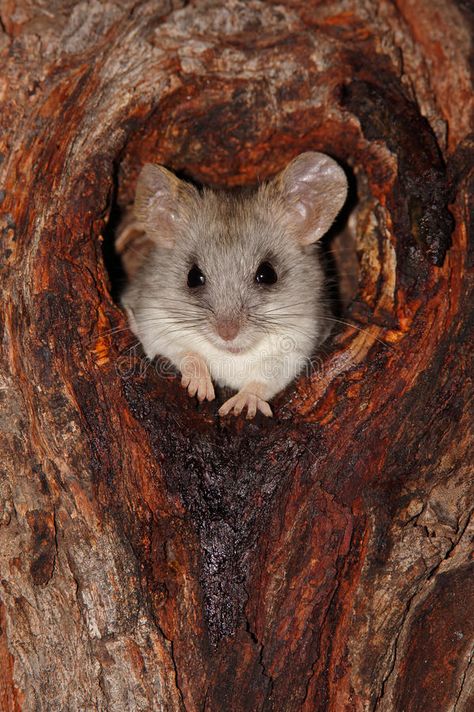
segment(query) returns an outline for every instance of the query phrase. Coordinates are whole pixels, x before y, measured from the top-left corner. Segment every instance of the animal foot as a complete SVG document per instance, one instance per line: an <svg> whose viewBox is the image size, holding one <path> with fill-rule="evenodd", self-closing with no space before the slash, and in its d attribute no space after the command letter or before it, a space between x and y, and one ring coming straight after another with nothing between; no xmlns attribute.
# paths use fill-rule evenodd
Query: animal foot
<svg viewBox="0 0 474 712"><path fill-rule="evenodd" d="M213 384L209 372L205 363L200 357L193 355L188 355L182 360L181 365L182 376L181 383L182 387L186 388L190 397L196 396L200 402L206 400L211 401L215 398L215 394Z"/></svg>
<svg viewBox="0 0 474 712"><path fill-rule="evenodd" d="M257 411L258 410L268 417L272 417L272 411L268 402L251 392L243 390L233 396L224 403L219 410L219 416L225 416L231 412L237 416L245 409L247 410L246 419L253 419Z"/></svg>

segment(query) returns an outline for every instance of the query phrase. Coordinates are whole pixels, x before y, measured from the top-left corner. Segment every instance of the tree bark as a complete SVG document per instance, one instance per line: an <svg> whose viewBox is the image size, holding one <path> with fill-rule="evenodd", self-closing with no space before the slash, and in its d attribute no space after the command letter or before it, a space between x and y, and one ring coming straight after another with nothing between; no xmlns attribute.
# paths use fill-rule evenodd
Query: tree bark
<svg viewBox="0 0 474 712"><path fill-rule="evenodd" d="M473 191L472 92L469 71L472 9L464 0L258 1L64 1L4 0L1 6L1 287L2 293L0 399L2 466L0 473L0 708L9 712L41 710L292 711L462 712L474 709L472 645L474 639L472 365L472 195ZM312 369L276 399L274 420L219 420L215 403L198 406L183 393L176 378L144 360L113 297L106 266L117 218L131 202L138 171L145 160L159 162L198 181L220 187L251 184L272 175L303 150L324 150L345 164L353 179L353 200L345 236L333 243L343 263L346 250L356 257L358 276L341 326Z"/></svg>

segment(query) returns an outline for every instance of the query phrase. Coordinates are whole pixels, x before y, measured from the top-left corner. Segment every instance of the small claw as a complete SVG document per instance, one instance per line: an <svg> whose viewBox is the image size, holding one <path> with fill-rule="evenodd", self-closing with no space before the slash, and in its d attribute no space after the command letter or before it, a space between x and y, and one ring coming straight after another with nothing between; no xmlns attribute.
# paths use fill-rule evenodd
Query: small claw
<svg viewBox="0 0 474 712"><path fill-rule="evenodd" d="M239 416L245 408L247 409L246 418L250 420L254 418L258 410L268 417L272 417L272 411L268 403L252 393L245 391L241 391L226 401L218 411L220 416L224 416L228 414L232 411L235 416Z"/></svg>
<svg viewBox="0 0 474 712"><path fill-rule="evenodd" d="M183 378L182 385L187 388L188 393L190 397L198 396L196 397L201 403L205 400L213 400L215 397L213 386L211 381L206 379L201 379Z"/></svg>
<svg viewBox="0 0 474 712"><path fill-rule="evenodd" d="M228 399L219 409L218 414L221 416L225 416L229 413L232 408L232 404L231 403L232 399Z"/></svg>
<svg viewBox="0 0 474 712"><path fill-rule="evenodd" d="M199 386L198 393L198 400L202 402L207 399L208 401L213 400L215 396L212 381L208 378L203 381L201 381Z"/></svg>
<svg viewBox="0 0 474 712"><path fill-rule="evenodd" d="M188 387L188 393L190 397L194 397L196 394L198 389L198 385L196 381L191 381Z"/></svg>
<svg viewBox="0 0 474 712"><path fill-rule="evenodd" d="M236 403L233 408L233 413L235 416L239 416L241 413L246 404L245 403L237 402Z"/></svg>
<svg viewBox="0 0 474 712"><path fill-rule="evenodd" d="M252 398L252 401L247 403L247 412L246 417L249 421L255 417L257 410L257 401L256 397L254 401Z"/></svg>
<svg viewBox="0 0 474 712"><path fill-rule="evenodd" d="M183 388L186 388L190 397L197 396L197 399L201 402L207 399L212 401L215 396L212 381L210 377L208 369L204 361L196 354L189 353L184 356L181 364L182 372L181 384Z"/></svg>
<svg viewBox="0 0 474 712"><path fill-rule="evenodd" d="M260 399L258 401L258 408L265 416L269 417L273 417L273 413L271 408L269 404L265 401Z"/></svg>

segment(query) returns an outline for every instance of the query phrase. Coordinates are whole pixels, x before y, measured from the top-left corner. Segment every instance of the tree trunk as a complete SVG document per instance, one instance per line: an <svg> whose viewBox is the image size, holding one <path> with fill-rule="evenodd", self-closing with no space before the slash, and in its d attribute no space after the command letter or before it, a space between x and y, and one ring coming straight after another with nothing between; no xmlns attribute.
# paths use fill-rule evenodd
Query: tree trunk
<svg viewBox="0 0 474 712"><path fill-rule="evenodd" d="M336 0L326 3L309 0L149 1L4 0L1 6L1 267L2 311L0 397L3 464L0 473L0 709L8 711L295 711L460 712L474 709L474 676L471 661L474 633L472 427L472 251L468 247L474 183L469 68L471 8L466 0ZM176 378L145 362L113 297L107 269L116 221L131 202L138 171L145 161L159 162L198 181L222 187L253 183L272 175L303 150L324 150L345 164L353 179L353 201L346 231L331 243L341 263L359 271L339 328L313 368L274 401L274 420L218 419L216 403L198 406L183 393Z"/></svg>

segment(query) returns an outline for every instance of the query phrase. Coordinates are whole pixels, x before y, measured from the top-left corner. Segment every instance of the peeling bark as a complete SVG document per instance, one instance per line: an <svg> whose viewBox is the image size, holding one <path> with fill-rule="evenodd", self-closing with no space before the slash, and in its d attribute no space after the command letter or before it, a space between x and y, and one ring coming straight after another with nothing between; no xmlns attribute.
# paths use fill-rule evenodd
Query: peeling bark
<svg viewBox="0 0 474 712"><path fill-rule="evenodd" d="M0 201L2 316L0 362L0 706L1 710L324 711L468 712L474 706L472 547L473 519L472 305L473 295L472 198L473 188L472 88L469 70L472 12L467 3L442 0L301 2L129 1L38 2L6 0L0 7L1 78ZM161 364L147 364L112 296L109 265L115 226L131 203L138 172L144 161L157 161L197 181L220 187L249 185L277 173L294 155L309 149L327 151L348 167L355 194L344 232L327 243L337 265L354 270L341 285L347 304L339 329L308 373L276 398L274 421L218 420L216 404L195 405Z"/></svg>

